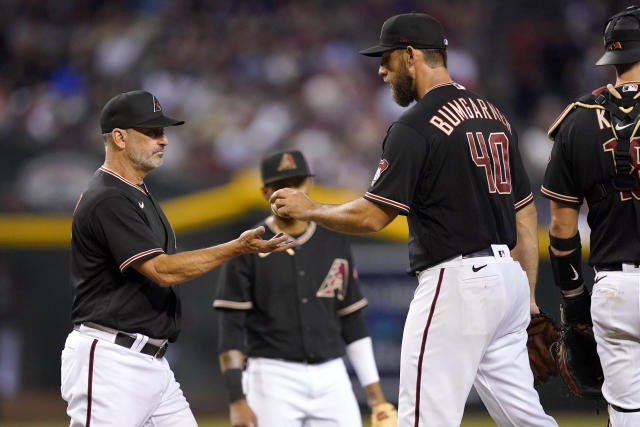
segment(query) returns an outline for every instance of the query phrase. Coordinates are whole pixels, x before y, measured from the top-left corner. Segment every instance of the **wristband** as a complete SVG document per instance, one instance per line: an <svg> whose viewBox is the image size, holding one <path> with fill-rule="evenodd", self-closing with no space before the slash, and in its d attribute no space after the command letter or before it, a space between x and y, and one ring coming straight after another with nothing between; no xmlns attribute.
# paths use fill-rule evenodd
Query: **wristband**
<svg viewBox="0 0 640 427"><path fill-rule="evenodd" d="M230 403L233 403L237 401L245 398L242 385L242 369L236 368L231 368L223 372L224 382L225 387L228 393Z"/></svg>
<svg viewBox="0 0 640 427"><path fill-rule="evenodd" d="M351 343L346 346L346 352L354 370L362 387L372 384L379 381L379 376L376 365L373 350L371 338L367 336Z"/></svg>

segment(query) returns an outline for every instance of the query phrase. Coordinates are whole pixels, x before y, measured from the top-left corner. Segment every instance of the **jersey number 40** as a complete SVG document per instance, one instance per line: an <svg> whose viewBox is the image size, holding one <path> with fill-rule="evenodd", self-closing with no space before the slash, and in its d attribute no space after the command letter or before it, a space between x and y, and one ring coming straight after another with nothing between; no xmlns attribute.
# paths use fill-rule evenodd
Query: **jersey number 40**
<svg viewBox="0 0 640 427"><path fill-rule="evenodd" d="M509 142L505 132L491 133L486 141L482 132L476 132L475 135L471 132L467 132L466 134L472 159L477 166L485 169L488 187L490 193L510 194L512 189L508 147Z"/></svg>

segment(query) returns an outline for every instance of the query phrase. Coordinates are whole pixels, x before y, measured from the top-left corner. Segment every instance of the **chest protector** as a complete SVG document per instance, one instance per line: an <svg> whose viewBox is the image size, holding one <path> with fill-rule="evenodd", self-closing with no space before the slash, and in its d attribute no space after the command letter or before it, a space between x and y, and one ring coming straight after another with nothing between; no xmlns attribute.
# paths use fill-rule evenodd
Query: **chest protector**
<svg viewBox="0 0 640 427"><path fill-rule="evenodd" d="M553 139L563 119L576 108L599 109L605 110L612 127L613 134L617 141L617 146L614 153L615 165L615 173L609 181L597 185L585 195L590 206L615 192L640 190L640 179L633 174L632 161L630 150L630 142L638 136L640 124L640 84L629 84L621 87L622 93L610 84L582 97L567 107L551 127L548 133L549 137Z"/></svg>
<svg viewBox="0 0 640 427"><path fill-rule="evenodd" d="M618 144L614 153L616 173L611 182L612 187L617 191L631 191L640 189L640 179L632 174L630 146L630 141L636 137L640 123L640 91L637 85L635 91L624 91L627 85L622 87L624 96L620 94L610 83L605 90L595 96L594 102L603 107L609 114L613 132Z"/></svg>

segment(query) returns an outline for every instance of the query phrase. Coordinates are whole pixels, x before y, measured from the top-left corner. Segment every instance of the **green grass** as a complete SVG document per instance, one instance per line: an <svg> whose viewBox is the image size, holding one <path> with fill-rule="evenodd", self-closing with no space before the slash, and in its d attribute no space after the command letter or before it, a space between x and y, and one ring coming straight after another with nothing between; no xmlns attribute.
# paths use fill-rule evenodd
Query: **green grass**
<svg viewBox="0 0 640 427"><path fill-rule="evenodd" d="M560 427L606 427L607 417L606 413L598 415L592 414L571 415L567 414L554 415ZM486 415L470 415L464 417L461 427L494 427L497 425ZM0 421L0 427L64 427L68 426L68 422L5 422ZM229 427L230 425L227 418L198 418L199 427ZM363 427L370 426L367 419Z"/></svg>

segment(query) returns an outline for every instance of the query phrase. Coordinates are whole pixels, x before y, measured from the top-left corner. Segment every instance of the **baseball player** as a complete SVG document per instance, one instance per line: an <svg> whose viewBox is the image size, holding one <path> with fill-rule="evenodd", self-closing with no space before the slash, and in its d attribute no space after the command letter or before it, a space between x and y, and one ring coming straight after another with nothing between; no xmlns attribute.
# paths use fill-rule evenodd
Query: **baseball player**
<svg viewBox="0 0 640 427"><path fill-rule="evenodd" d="M344 235L317 226L314 222L283 218L272 214L261 224L267 229L266 236L283 232L296 242L296 247L279 254L262 253L242 255L221 268L217 295L213 304L220 312L219 337L220 363L230 398L230 418L233 426L288 427L338 426L351 427L362 425L360 413L342 357L346 352L366 393L369 405L374 413L374 426L395 426L395 409L385 400L380 385L371 342L362 311L368 303L361 292L349 245ZM261 161L262 191L266 201L278 188L291 187L306 193L312 185L307 161L299 151L283 151L269 154ZM248 358L243 390L241 379L246 354Z"/></svg>
<svg viewBox="0 0 640 427"><path fill-rule="evenodd" d="M451 80L446 67L447 40L440 22L427 14L412 13L392 16L382 26L379 44L359 52L365 55L382 57L378 73L390 86L393 97L402 107L415 102L389 129L383 143L382 156L369 191L361 198L342 205L318 205L297 189L286 188L275 192L270 199L278 215L312 221L335 230L352 233L379 231L399 214L406 215L409 226L409 254L411 270L417 275L419 283L408 311L402 343L399 402L398 406L399 426L459 426L467 396L473 384L493 419L501 426L556 426L555 421L544 413L534 387L526 347L529 314L538 312L534 297L538 258L536 214L528 181L519 153L517 136L509 121L494 104Z"/></svg>
<svg viewBox="0 0 640 427"><path fill-rule="evenodd" d="M565 312L565 317L592 320L597 349L604 375L603 394L608 403L611 426L640 426L640 366L638 362L640 351L640 310L637 303L640 298L640 245L637 240L640 233L640 175L638 122L640 115L640 7L632 6L609 18L604 31L605 52L596 65L614 65L617 73L615 86L610 84L582 97L567 107L548 130L554 144L541 191L550 201L551 216L550 233L550 254L556 282L563 294L563 307L573 307L572 313ZM589 209L587 220L591 229L589 264L596 268L592 297L583 285L581 266L581 239L577 228L579 209L585 199Z"/></svg>
<svg viewBox="0 0 640 427"><path fill-rule="evenodd" d="M175 234L157 202L151 195L143 180L148 172L161 165L168 141L163 127L181 125L185 122L166 117L158 100L148 91L134 91L120 94L109 100L102 110L100 120L106 151L104 164L96 171L86 191L80 196L73 215L71 248L72 316L74 327L66 341L61 357L61 394L68 404L67 413L71 419L70 426L196 426L196 422L187 402L164 356L169 343L175 341L180 331L180 301L176 284L195 278L237 255L250 252L268 253L293 247L286 236L280 235L268 241L261 240L262 228L246 231L238 239L216 246L189 252L176 253Z"/></svg>

